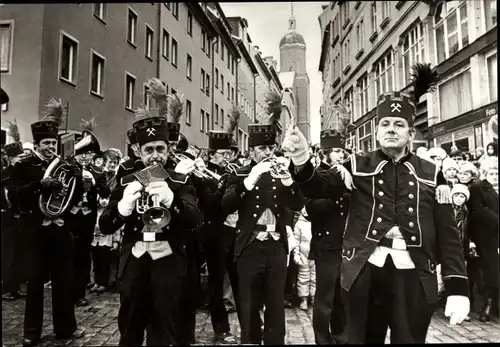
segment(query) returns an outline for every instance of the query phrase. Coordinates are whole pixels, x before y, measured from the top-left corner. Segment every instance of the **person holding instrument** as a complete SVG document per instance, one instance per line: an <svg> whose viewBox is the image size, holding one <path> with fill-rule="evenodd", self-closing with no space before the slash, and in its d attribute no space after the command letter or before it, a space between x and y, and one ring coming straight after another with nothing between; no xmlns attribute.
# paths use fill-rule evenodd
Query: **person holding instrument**
<svg viewBox="0 0 500 347"><path fill-rule="evenodd" d="M168 157L168 139L167 122L165 117L152 117L148 110L140 110L141 119L137 120L133 125L141 159L146 169L136 170L121 178L116 187L111 194L110 201L99 219L99 226L102 234L113 234L124 225L118 278L119 282L120 304L118 319L118 326L121 334L119 345L134 346L142 345L146 328L148 333L147 345L163 346L183 343L183 336L181 299L186 287L186 257L185 246L189 230L200 223L201 214L196 204L195 189L187 176L195 167L191 162L183 161L179 162L174 170L165 168ZM149 220L145 218L151 208L156 212L151 214ZM147 204L151 199L154 203L154 207ZM160 223L155 226L157 216Z"/></svg>

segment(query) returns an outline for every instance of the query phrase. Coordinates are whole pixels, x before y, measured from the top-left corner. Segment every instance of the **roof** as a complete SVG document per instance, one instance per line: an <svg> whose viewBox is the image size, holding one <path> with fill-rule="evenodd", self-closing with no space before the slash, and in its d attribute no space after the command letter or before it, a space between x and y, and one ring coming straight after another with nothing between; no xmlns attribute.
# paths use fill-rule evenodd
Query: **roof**
<svg viewBox="0 0 500 347"><path fill-rule="evenodd" d="M288 72L280 72L279 75L279 79L284 89L288 88L292 88L294 87L295 75L295 71L292 71Z"/></svg>
<svg viewBox="0 0 500 347"><path fill-rule="evenodd" d="M302 35L298 33L295 31L289 31L284 35L280 41L279 46L280 47L286 44L298 44L305 45L305 41Z"/></svg>

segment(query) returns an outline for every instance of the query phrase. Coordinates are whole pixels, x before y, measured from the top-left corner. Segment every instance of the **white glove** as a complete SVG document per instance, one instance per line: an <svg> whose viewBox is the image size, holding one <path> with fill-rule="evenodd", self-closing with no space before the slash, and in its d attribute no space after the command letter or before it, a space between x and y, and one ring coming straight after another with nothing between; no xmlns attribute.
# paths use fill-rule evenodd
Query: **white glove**
<svg viewBox="0 0 500 347"><path fill-rule="evenodd" d="M145 190L148 194L153 195L157 195L161 204L168 208L171 206L174 198L174 195L172 191L169 187L167 182L163 181L159 181L157 182L153 182L149 183Z"/></svg>
<svg viewBox="0 0 500 347"><path fill-rule="evenodd" d="M293 128L290 128L286 130L284 138L282 145L282 149L287 152L287 153L293 162L296 166L300 166L304 164L309 160L310 156L309 151L309 147L306 139L297 127Z"/></svg>
<svg viewBox="0 0 500 347"><path fill-rule="evenodd" d="M183 159L176 165L175 172L178 173L185 175L187 175L191 173L195 168L195 163L193 160L189 159Z"/></svg>
<svg viewBox="0 0 500 347"><path fill-rule="evenodd" d="M244 184L247 189L247 190L251 191L255 186L260 178L262 174L269 171L271 167L271 163L268 161L262 162L262 161L253 167L250 173L244 180Z"/></svg>
<svg viewBox="0 0 500 347"><path fill-rule="evenodd" d="M469 246L470 249L475 248L477 248L474 242L470 241Z"/></svg>
<svg viewBox="0 0 500 347"><path fill-rule="evenodd" d="M450 325L460 324L468 315L470 311L470 302L468 296L456 295L450 295L447 299L445 310L445 316L450 318Z"/></svg>
<svg viewBox="0 0 500 347"><path fill-rule="evenodd" d="M298 265L300 266L304 265L302 261L301 257L299 253L295 253L293 257L294 262Z"/></svg>
<svg viewBox="0 0 500 347"><path fill-rule="evenodd" d="M202 158L198 157L199 158L195 158L194 163L194 164L198 170L203 171L206 167L206 165Z"/></svg>
<svg viewBox="0 0 500 347"><path fill-rule="evenodd" d="M90 171L83 169L82 171L82 175L83 179L87 179L92 181L92 185L95 186L96 182L94 177Z"/></svg>
<svg viewBox="0 0 500 347"><path fill-rule="evenodd" d="M292 178L290 177L286 178L281 179L282 184L287 187L291 186L293 183L294 182Z"/></svg>
<svg viewBox="0 0 500 347"><path fill-rule="evenodd" d="M122 198L117 205L118 211L122 216L126 217L131 215L135 207L136 201L141 195L141 192L143 188L142 183L135 181L127 185L123 193L123 197Z"/></svg>
<svg viewBox="0 0 500 347"><path fill-rule="evenodd" d="M288 245L289 253L294 250L297 245L297 242L293 234L293 231L291 227L287 225L285 226L287 233Z"/></svg>

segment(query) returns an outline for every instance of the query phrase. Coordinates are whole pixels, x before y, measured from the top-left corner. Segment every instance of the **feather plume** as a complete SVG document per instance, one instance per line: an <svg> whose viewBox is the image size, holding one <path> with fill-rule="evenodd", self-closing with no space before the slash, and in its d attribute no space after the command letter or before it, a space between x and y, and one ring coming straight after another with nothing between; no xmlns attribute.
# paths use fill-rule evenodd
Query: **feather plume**
<svg viewBox="0 0 500 347"><path fill-rule="evenodd" d="M51 97L47 103L46 105L47 109L45 116L41 119L44 120L56 121L59 127L62 124L63 120L66 116L66 110L62 103L62 99L56 100L55 98Z"/></svg>
<svg viewBox="0 0 500 347"><path fill-rule="evenodd" d="M95 128L97 125L96 119L97 118L93 117L88 120L82 118L80 124L80 128L82 131L85 130L92 132L93 132Z"/></svg>
<svg viewBox="0 0 500 347"><path fill-rule="evenodd" d="M414 100L417 105L421 96L427 93L435 90L439 77L438 73L435 70L433 71L429 64L416 63L412 67L412 71L410 75L410 82L413 87L413 94Z"/></svg>
<svg viewBox="0 0 500 347"><path fill-rule="evenodd" d="M152 78L148 80L147 85L149 89L148 92L148 96L155 100L156 107L158 108L158 114L161 116L166 116L168 112L168 98L167 87L164 82L157 78Z"/></svg>
<svg viewBox="0 0 500 347"><path fill-rule="evenodd" d="M149 108L142 104L140 104L138 108L135 110L134 111L134 115L136 119L136 121L147 118L151 118L151 114Z"/></svg>
<svg viewBox="0 0 500 347"><path fill-rule="evenodd" d="M238 126L241 115L241 108L237 106L233 103L231 107L230 111L228 115L229 121L229 125L227 131L227 132L231 133L235 132L234 131Z"/></svg>
<svg viewBox="0 0 500 347"><path fill-rule="evenodd" d="M7 123L9 136L12 137L15 143L19 143L21 142L20 137L20 135L16 120L12 121L14 122L8 121Z"/></svg>
<svg viewBox="0 0 500 347"><path fill-rule="evenodd" d="M168 97L170 101L168 105L168 112L169 118L175 122L176 123L178 123L183 112L183 109L184 97L178 93L174 94L169 94Z"/></svg>
<svg viewBox="0 0 500 347"><path fill-rule="evenodd" d="M271 90L266 92L264 96L264 101L265 107L264 105L265 112L269 115L268 122L270 124L278 124L281 117L282 108L283 106L282 101L283 97L282 93L276 90Z"/></svg>

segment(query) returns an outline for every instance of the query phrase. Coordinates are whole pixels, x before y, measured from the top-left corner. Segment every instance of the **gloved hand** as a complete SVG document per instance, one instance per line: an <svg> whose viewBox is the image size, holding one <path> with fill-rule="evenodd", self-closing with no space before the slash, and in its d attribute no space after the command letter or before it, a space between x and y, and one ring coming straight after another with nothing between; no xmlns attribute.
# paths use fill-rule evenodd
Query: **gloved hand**
<svg viewBox="0 0 500 347"><path fill-rule="evenodd" d="M262 174L269 171L271 167L271 163L268 161L264 161L266 162L261 161L256 165L252 168L250 173L244 180L244 184L247 189L247 190L251 191L253 189L260 178Z"/></svg>
<svg viewBox="0 0 500 347"><path fill-rule="evenodd" d="M198 157L199 158L195 158L194 163L194 164L199 171L203 171L206 167L206 165L202 158Z"/></svg>
<svg viewBox="0 0 500 347"><path fill-rule="evenodd" d="M112 245L111 251L116 251L119 247L119 243L117 242L113 242Z"/></svg>
<svg viewBox="0 0 500 347"><path fill-rule="evenodd" d="M468 296L456 295L452 295L447 298L445 309L445 316L450 318L450 325L460 324L466 318L470 311L470 302Z"/></svg>
<svg viewBox="0 0 500 347"><path fill-rule="evenodd" d="M304 164L309 160L310 156L309 151L309 147L306 139L297 127L292 128L288 128L285 133L284 139L282 145L282 149L287 152L288 155L296 166L300 166Z"/></svg>
<svg viewBox="0 0 500 347"><path fill-rule="evenodd" d="M288 242L289 253L293 251L297 245L297 242L293 234L293 232L292 228L288 225L285 226L287 232L287 236Z"/></svg>
<svg viewBox="0 0 500 347"><path fill-rule="evenodd" d="M78 179L80 179L80 181L83 177L83 171L82 167L81 167L77 165L74 165L69 167L69 170L71 174L72 175Z"/></svg>
<svg viewBox="0 0 500 347"><path fill-rule="evenodd" d="M195 168L195 165L193 160L189 159L183 159L176 165L175 172L178 173L186 175L190 174Z"/></svg>
<svg viewBox="0 0 500 347"><path fill-rule="evenodd" d="M91 181L92 181L92 185L95 186L96 182L94 177L93 175L90 171L83 169L82 171L82 175L83 179L87 179Z"/></svg>
<svg viewBox="0 0 500 347"><path fill-rule="evenodd" d="M60 181L56 179L51 177L48 177L41 180L41 182L42 190L45 192L49 192L56 191L62 189L63 186L61 182Z"/></svg>
<svg viewBox="0 0 500 347"><path fill-rule="evenodd" d="M300 254L297 252L298 253L294 253L294 255L293 259L296 264L300 266L304 265L301 258Z"/></svg>
<svg viewBox="0 0 500 347"><path fill-rule="evenodd" d="M122 198L117 205L118 211L122 216L126 217L131 215L136 205L137 199L141 196L141 192L143 189L142 183L135 181L127 185L123 193L123 197Z"/></svg>
<svg viewBox="0 0 500 347"><path fill-rule="evenodd" d="M145 190L149 194L153 195L157 195L161 204L168 208L171 206L174 198L174 195L172 191L169 187L167 182L163 181L159 181L157 182L153 182L149 183Z"/></svg>

